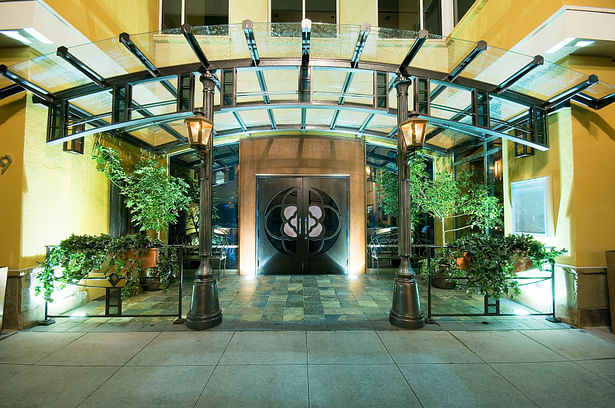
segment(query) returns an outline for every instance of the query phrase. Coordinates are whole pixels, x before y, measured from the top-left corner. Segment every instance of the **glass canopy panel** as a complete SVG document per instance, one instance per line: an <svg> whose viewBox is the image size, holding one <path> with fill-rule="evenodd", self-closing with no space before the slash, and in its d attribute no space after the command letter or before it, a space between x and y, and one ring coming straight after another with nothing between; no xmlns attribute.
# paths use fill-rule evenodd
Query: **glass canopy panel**
<svg viewBox="0 0 615 408"><path fill-rule="evenodd" d="M66 89L89 83L92 81L55 54L48 54L15 64L9 70L33 83L41 88L53 93Z"/></svg>
<svg viewBox="0 0 615 408"><path fill-rule="evenodd" d="M283 108L281 109L274 109L274 116L277 124L284 125L295 125L300 128L301 118L301 109Z"/></svg>
<svg viewBox="0 0 615 408"><path fill-rule="evenodd" d="M128 132L135 137L155 147L168 143L176 141L177 139L161 128L156 125L145 128L137 130L132 131Z"/></svg>
<svg viewBox="0 0 615 408"><path fill-rule="evenodd" d="M221 25L197 27L193 27L193 32L205 55L211 61L238 59L249 59L250 55L243 30L240 24L233 24L229 25Z"/></svg>
<svg viewBox="0 0 615 408"><path fill-rule="evenodd" d="M258 81L255 69L237 69L236 74L236 103L255 102L263 102L263 94Z"/></svg>
<svg viewBox="0 0 615 408"><path fill-rule="evenodd" d="M167 125L181 135L188 139L188 135L187 131L186 126L183 119L179 120L173 121L172 122L168 122Z"/></svg>
<svg viewBox="0 0 615 408"><path fill-rule="evenodd" d="M416 56L411 63L411 67L440 72L445 73L449 73L475 48L476 43L469 41L451 38L447 40L437 39L429 39L425 42Z"/></svg>
<svg viewBox="0 0 615 408"><path fill-rule="evenodd" d="M254 127L271 126L271 124L268 113L267 114L267 109L263 108L264 109L252 110L246 110L238 112L238 114L242 120L246 127L250 128Z"/></svg>
<svg viewBox="0 0 615 408"><path fill-rule="evenodd" d="M231 129L240 129L240 126L237 120L231 112L214 112L214 131L218 132Z"/></svg>
<svg viewBox="0 0 615 408"><path fill-rule="evenodd" d="M454 131L447 129L445 129L433 138L429 139L428 144L439 147L444 149L448 149L452 148L457 145L466 141L472 139L472 136L467 135Z"/></svg>
<svg viewBox="0 0 615 408"><path fill-rule="evenodd" d="M158 81L147 81L149 82L140 83L133 86L132 91L133 102L143 106L148 111L154 115L158 115L176 112L177 108L176 101L169 91ZM170 85L175 89L177 89L177 77L172 78L167 80Z"/></svg>
<svg viewBox="0 0 615 408"><path fill-rule="evenodd" d="M588 88L587 88L582 92L586 95L596 99L600 99L608 96L615 93L615 86L609 84L602 81L599 81Z"/></svg>
<svg viewBox="0 0 615 408"><path fill-rule="evenodd" d="M322 126L328 126L331 124L335 110L333 109L307 109L306 114L306 118L307 126L311 125Z"/></svg>
<svg viewBox="0 0 615 408"><path fill-rule="evenodd" d="M500 84L531 62L533 58L529 56L506 50L494 47L488 46L486 50L481 53L461 72L460 76L496 85Z"/></svg>
<svg viewBox="0 0 615 408"><path fill-rule="evenodd" d="M109 90L105 90L99 92L72 99L70 103L94 116L98 116L103 114L107 114L100 119L110 122L112 106L112 95Z"/></svg>
<svg viewBox="0 0 615 408"><path fill-rule="evenodd" d="M284 67L282 68L273 68L264 70L263 72L268 91L272 101L289 100L297 100L298 84L298 69L295 67Z"/></svg>
<svg viewBox="0 0 615 408"><path fill-rule="evenodd" d="M358 129L364 122L368 118L368 113L364 112L357 111L351 110L341 110L337 122L337 126L348 128Z"/></svg>
<svg viewBox="0 0 615 408"><path fill-rule="evenodd" d="M492 121L491 127L496 126L499 122L497 121L509 121L515 118L528 110L527 106L520 104L501 98L495 96L491 96L489 107L490 113L490 118Z"/></svg>
<svg viewBox="0 0 615 408"><path fill-rule="evenodd" d="M253 27L254 35L260 58L292 57L297 58L301 58L301 23L255 23ZM243 39L245 48L247 53L247 45L244 37Z"/></svg>
<svg viewBox="0 0 615 408"><path fill-rule="evenodd" d="M449 119L459 114L466 109L471 110L472 96L472 92L466 89L447 86L445 86L443 91L435 98L431 102L431 115L440 118ZM435 81L430 81L431 93L435 90L440 84Z"/></svg>
<svg viewBox="0 0 615 408"><path fill-rule="evenodd" d="M310 50L311 57L318 58L351 59L354 52L355 47L360 31L360 26L352 25L341 25L337 26L332 24L323 24L319 23L312 25L312 32ZM318 28L323 31L318 32Z"/></svg>
<svg viewBox="0 0 615 408"><path fill-rule="evenodd" d="M313 100L335 101L335 102L339 101L342 89L347 73L346 71L334 69L325 69L318 67L314 67L312 74L312 84Z"/></svg>
<svg viewBox="0 0 615 408"><path fill-rule="evenodd" d="M371 120L366 128L366 130L388 134L396 128L397 124L397 120L396 116L390 115L380 114L376 114Z"/></svg>
<svg viewBox="0 0 615 408"><path fill-rule="evenodd" d="M158 31L134 35L130 37L133 42L157 68L194 63L199 63L198 59L179 29L174 29L170 30L165 30L164 33Z"/></svg>
<svg viewBox="0 0 615 408"><path fill-rule="evenodd" d="M529 73L509 88L510 90L518 92L544 100L548 100L566 90L588 79L587 75L559 66L549 62L545 61L544 64L538 67Z"/></svg>
<svg viewBox="0 0 615 408"><path fill-rule="evenodd" d="M347 92L345 101L349 103L356 103L373 105L373 83L374 79L372 71L356 71Z"/></svg>
<svg viewBox="0 0 615 408"><path fill-rule="evenodd" d="M109 78L133 72L143 71L144 67L136 57L135 57L116 37L96 42L69 48L69 51L89 67L105 78Z"/></svg>
<svg viewBox="0 0 615 408"><path fill-rule="evenodd" d="M384 28L372 27L367 39L360 61L369 62L376 62L396 65L400 65L417 37L418 33L414 31L399 30Z"/></svg>

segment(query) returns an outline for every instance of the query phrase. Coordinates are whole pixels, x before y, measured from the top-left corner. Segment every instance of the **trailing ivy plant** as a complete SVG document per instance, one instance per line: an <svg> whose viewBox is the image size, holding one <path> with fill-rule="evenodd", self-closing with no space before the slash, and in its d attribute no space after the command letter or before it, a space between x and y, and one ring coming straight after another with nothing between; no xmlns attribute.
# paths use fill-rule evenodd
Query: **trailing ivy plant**
<svg viewBox="0 0 615 408"><path fill-rule="evenodd" d="M118 152L111 148L104 147L100 144L95 144L93 157L97 163L97 169L106 175L111 182L118 187L120 194L124 196L126 205L131 212L132 221L143 231L152 230L159 236L160 232L169 225L177 222L179 211L187 209L190 201L188 195L189 186L184 180L166 174L166 169L152 157L139 161L131 173L127 173L123 166Z"/></svg>
<svg viewBox="0 0 615 408"><path fill-rule="evenodd" d="M421 271L422 275L438 276L444 265L449 277L466 277L468 292L478 291L479 293L497 297L508 296L513 297L521 293L517 282L514 278L513 265L516 258L523 257L529 257L538 269L542 270L545 264L554 262L555 258L568 252L564 249L547 248L542 242L538 241L530 235L511 235L504 237L487 236L480 234L472 234L463 236L438 252L437 256L429 262L424 262ZM457 261L464 258L464 265L463 270Z"/></svg>
<svg viewBox="0 0 615 408"><path fill-rule="evenodd" d="M47 301L52 302L52 295L56 287L56 281L61 288L68 284L78 284L81 280L86 279L93 273L101 273L108 279L112 273L124 278L126 282L122 292L125 297L137 291L140 283L139 277L144 275L145 270L141 263L141 258L149 248L163 246L159 240L152 239L143 234L134 234L116 237L105 234L96 236L84 235L72 235L55 246L50 247L46 258L37 276L39 283L35 288L36 295L42 294ZM160 276L161 288L166 289L179 273L178 248L167 248L159 253L158 275Z"/></svg>

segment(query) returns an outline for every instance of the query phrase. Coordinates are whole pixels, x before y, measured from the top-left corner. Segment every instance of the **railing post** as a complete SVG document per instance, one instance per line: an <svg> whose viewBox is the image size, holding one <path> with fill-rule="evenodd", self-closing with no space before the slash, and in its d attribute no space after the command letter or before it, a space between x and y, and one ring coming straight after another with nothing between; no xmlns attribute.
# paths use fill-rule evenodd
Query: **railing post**
<svg viewBox="0 0 615 408"><path fill-rule="evenodd" d="M552 260L548 263L550 263L551 271L551 281L552 303L552 315L551 317L547 317L546 320L551 322L554 323L562 323L561 319L557 318L556 316L556 312L555 289L555 262L556 261Z"/></svg>

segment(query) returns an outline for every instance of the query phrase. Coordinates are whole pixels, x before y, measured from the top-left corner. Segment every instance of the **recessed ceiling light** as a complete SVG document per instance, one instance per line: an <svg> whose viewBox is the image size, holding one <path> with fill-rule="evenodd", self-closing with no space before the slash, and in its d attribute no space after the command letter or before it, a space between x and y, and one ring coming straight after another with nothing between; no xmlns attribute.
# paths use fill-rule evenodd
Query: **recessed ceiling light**
<svg viewBox="0 0 615 408"><path fill-rule="evenodd" d="M577 47L585 47L594 44L595 41L589 40L580 40L576 42L574 46Z"/></svg>
<svg viewBox="0 0 615 408"><path fill-rule="evenodd" d="M564 39L558 43L548 50L547 49L546 54L552 54L558 51L569 43L574 40L574 37L569 37Z"/></svg>
<svg viewBox="0 0 615 408"><path fill-rule="evenodd" d="M29 28L24 28L25 31L33 37L35 38L42 43L47 44L52 44L53 42L46 37L35 29L31 27L27 27Z"/></svg>
<svg viewBox="0 0 615 408"><path fill-rule="evenodd" d="M23 43L24 44L31 44L31 41L26 38L19 33L18 31L11 30L7 30L5 31L0 31L0 33L6 36L14 39Z"/></svg>

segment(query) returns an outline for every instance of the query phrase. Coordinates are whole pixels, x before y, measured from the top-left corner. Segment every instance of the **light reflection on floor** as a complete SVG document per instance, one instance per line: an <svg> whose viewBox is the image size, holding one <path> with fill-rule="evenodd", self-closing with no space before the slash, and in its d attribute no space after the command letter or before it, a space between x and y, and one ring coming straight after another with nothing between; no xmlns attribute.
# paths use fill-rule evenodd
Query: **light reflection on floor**
<svg viewBox="0 0 615 408"><path fill-rule="evenodd" d="M222 327L227 328L265 329L276 328L328 329L361 328L394 329L388 322L388 316L392 301L393 283L393 271L387 270L377 274L372 273L353 277L338 275L293 275L261 276L248 278L229 274L221 278L218 283L220 306L223 312L224 322ZM453 323L470 324L487 324L508 327L515 321L514 328L549 328L552 324L544 321L544 317L523 316L536 311L504 298L501 302L501 313L514 313L522 316L508 317L456 317L439 316L434 318L442 327ZM123 314L139 315L152 314L178 314L178 286L174 285L167 291L148 291L125 300L123 304ZM468 296L463 289L445 290L432 288L432 314L475 314L483 312L483 297L479 295ZM104 315L104 298L89 302L64 314L76 317L99 315ZM190 304L191 284L189 280L184 283L183 298L183 316L188 312ZM420 296L423 312L427 316L427 283L419 280ZM106 321L116 322L145 321L144 317L89 319L98 323ZM168 318L148 318L152 321L166 321Z"/></svg>

